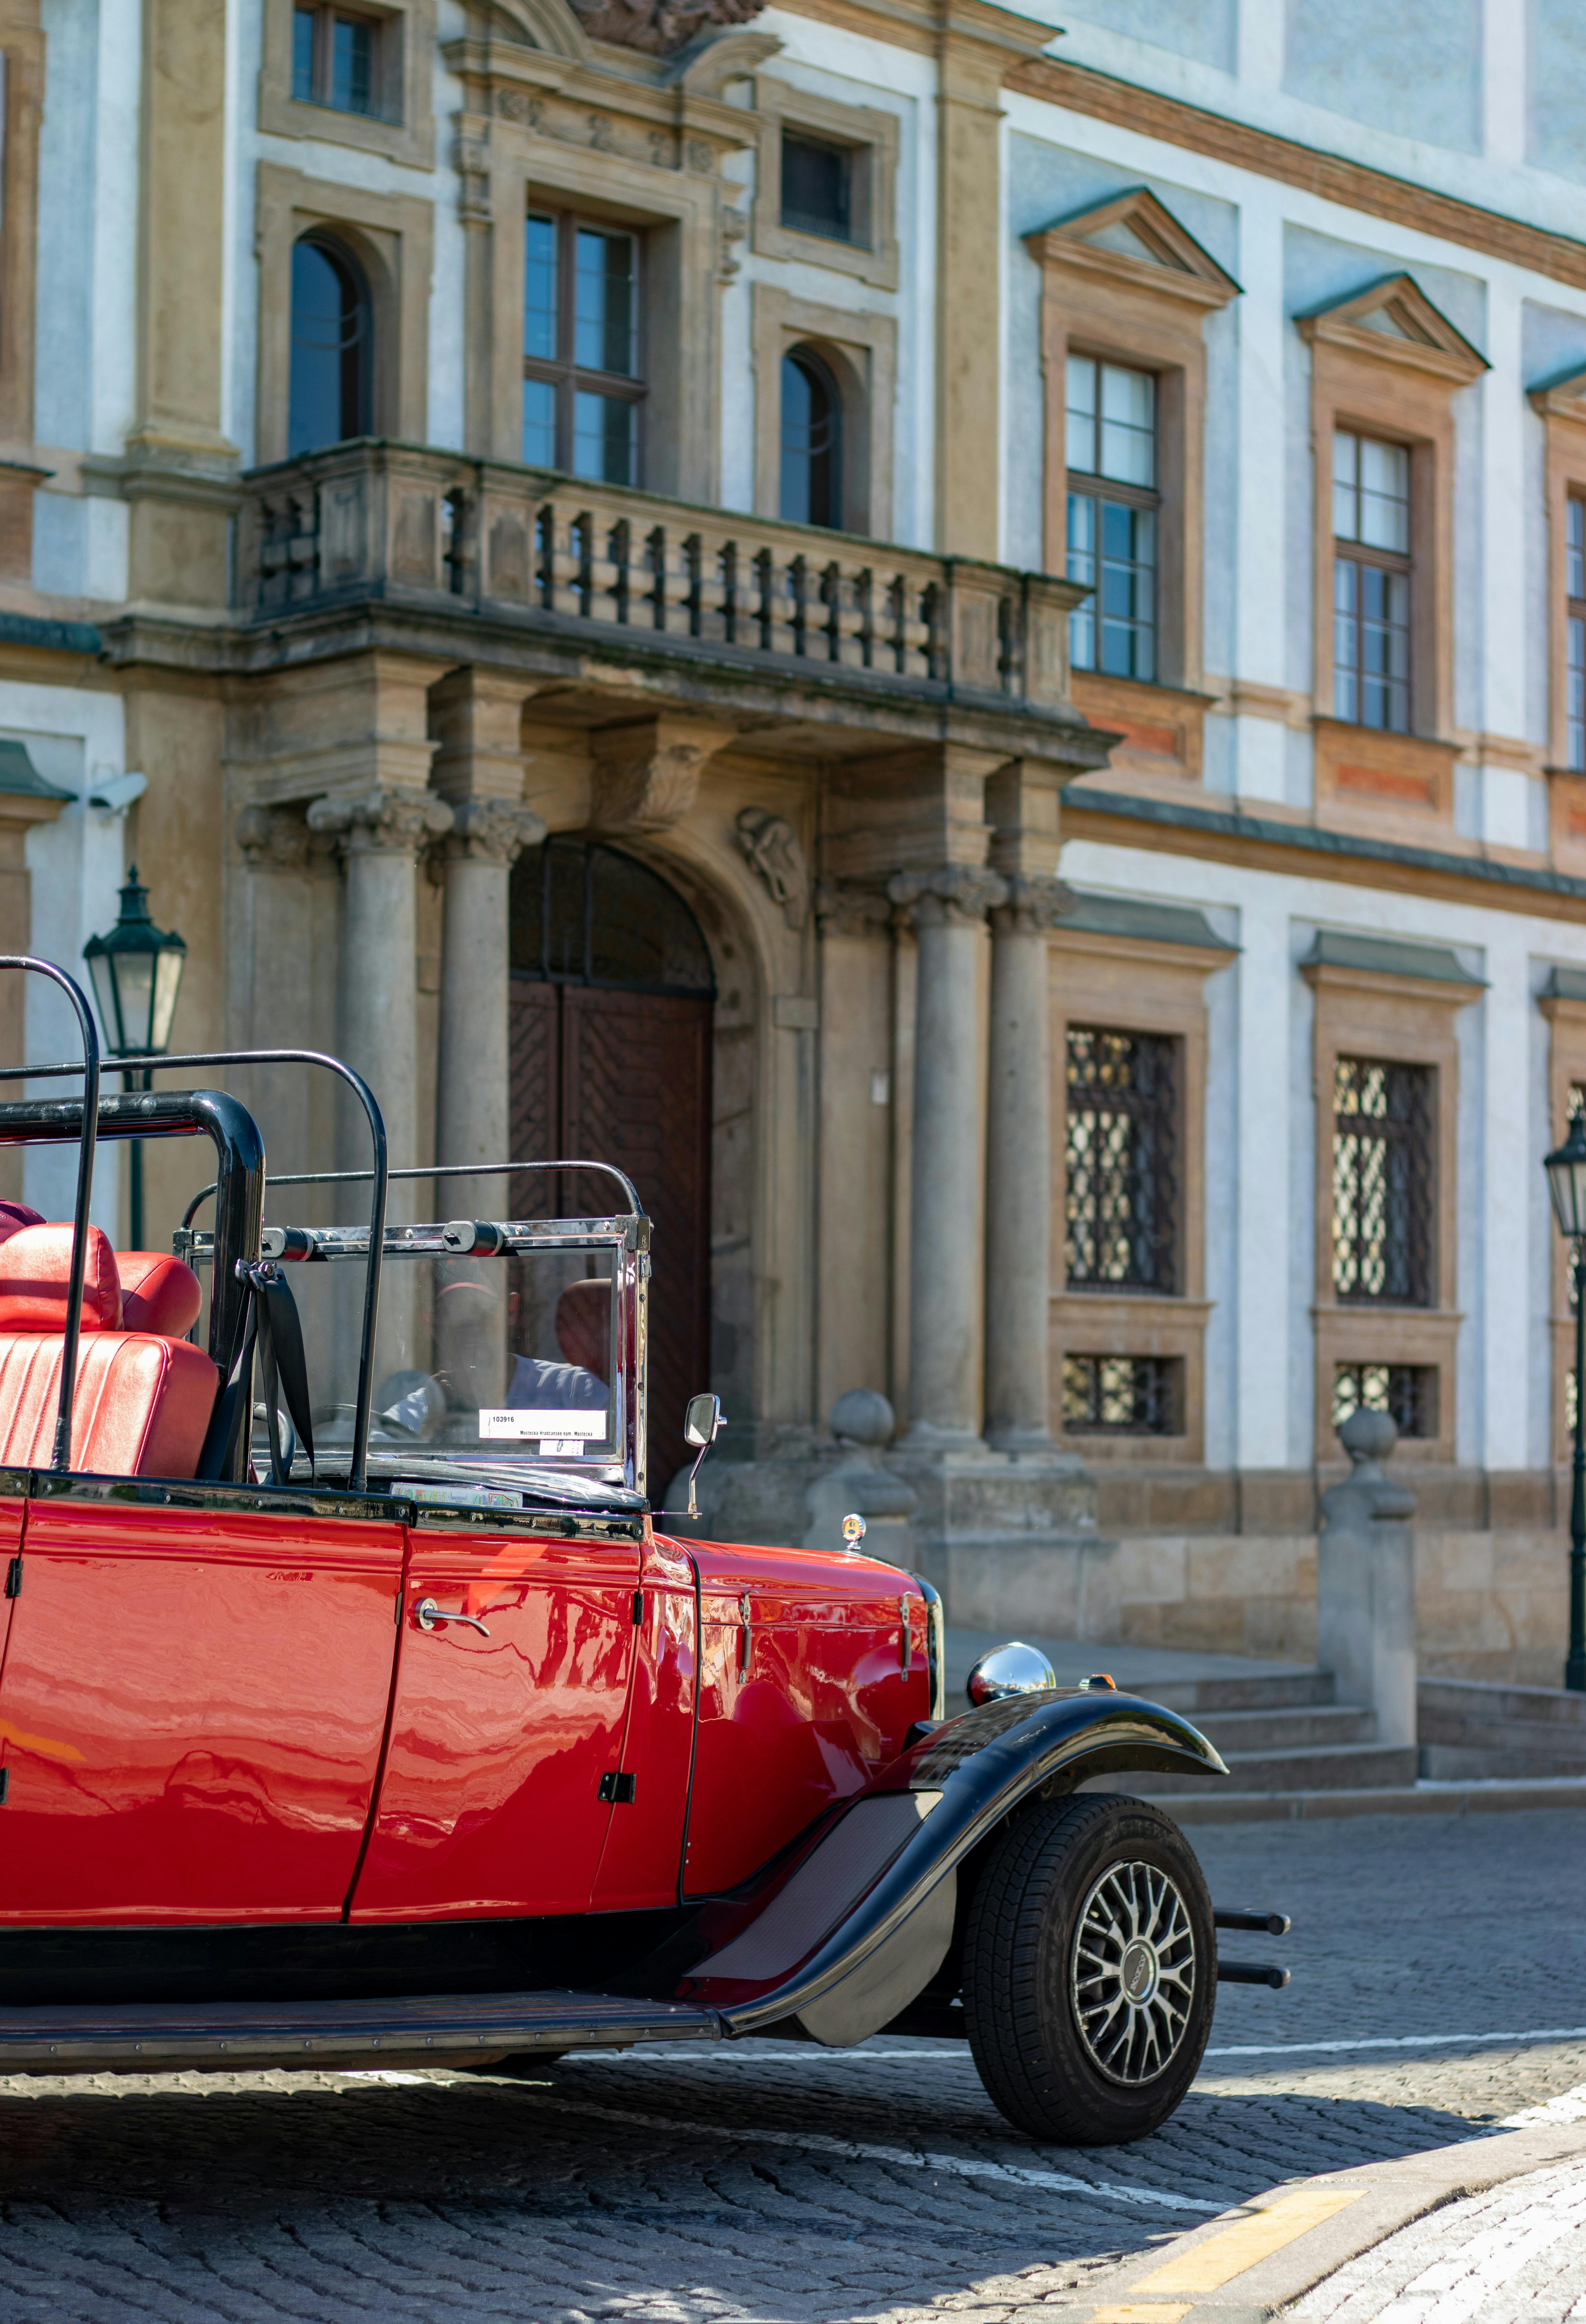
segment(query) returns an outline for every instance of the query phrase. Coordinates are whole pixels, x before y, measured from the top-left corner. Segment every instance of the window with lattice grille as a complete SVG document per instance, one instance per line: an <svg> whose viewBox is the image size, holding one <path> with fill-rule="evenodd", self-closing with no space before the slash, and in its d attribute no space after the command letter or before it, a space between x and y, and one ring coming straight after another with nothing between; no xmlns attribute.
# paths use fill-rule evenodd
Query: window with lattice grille
<svg viewBox="0 0 1586 2324"><path fill-rule="evenodd" d="M1345 1304L1429 1306L1434 1301L1434 1073L1431 1067L1341 1056L1335 1061L1332 1189L1332 1280L1335 1297Z"/></svg>
<svg viewBox="0 0 1586 2324"><path fill-rule="evenodd" d="M1063 1416L1065 1430L1070 1433L1170 1435L1181 1433L1182 1363L1176 1359L1087 1354L1064 1357Z"/></svg>
<svg viewBox="0 0 1586 2324"><path fill-rule="evenodd" d="M1177 1093L1178 1043L1171 1038L1093 1027L1070 1026L1067 1032L1066 1278L1070 1289L1177 1291Z"/></svg>
<svg viewBox="0 0 1586 2324"><path fill-rule="evenodd" d="M1346 1363L1335 1367L1332 1420L1336 1430L1359 1408L1386 1413L1393 1418L1401 1436L1414 1438L1436 1437L1438 1372L1436 1366Z"/></svg>

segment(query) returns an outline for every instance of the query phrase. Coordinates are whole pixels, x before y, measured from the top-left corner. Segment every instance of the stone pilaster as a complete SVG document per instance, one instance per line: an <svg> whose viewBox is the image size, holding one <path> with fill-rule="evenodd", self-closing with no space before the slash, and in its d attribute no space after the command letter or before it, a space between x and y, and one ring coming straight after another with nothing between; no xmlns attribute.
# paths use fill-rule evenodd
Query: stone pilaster
<svg viewBox="0 0 1586 2324"><path fill-rule="evenodd" d="M986 1437L995 1449L1020 1452L1051 1452L1049 1326L1053 1188L1047 931L1062 912L1065 892L1056 879L1016 874L1007 879L1008 900L991 912L992 952L987 1120Z"/></svg>
<svg viewBox="0 0 1586 2324"><path fill-rule="evenodd" d="M244 864L241 903L242 954L235 999L242 1019L240 1038L245 1047L319 1046L309 881L310 862L317 844L300 811L251 807L242 810L234 832ZM313 1167L310 1125L328 1093L312 1085L320 1076L300 1067L258 1068L241 1093L258 1115L272 1171L298 1172Z"/></svg>
<svg viewBox="0 0 1586 2324"><path fill-rule="evenodd" d="M984 1060L979 960L988 909L1006 900L1007 885L998 873L957 864L931 872L898 874L888 888L892 903L911 912L917 934L917 996L909 1286L909 1421L905 1451L969 1450L979 1446L982 1410L983 1144L982 1105Z"/></svg>
<svg viewBox="0 0 1586 2324"><path fill-rule="evenodd" d="M462 799L453 809L453 827L438 846L445 891L438 1109L438 1157L443 1164L491 1163L509 1158L510 1079L508 1033L510 880L518 853L545 838L545 821L530 809L496 797ZM449 1181L443 1204L456 1215L501 1215L507 1191L505 1180Z"/></svg>

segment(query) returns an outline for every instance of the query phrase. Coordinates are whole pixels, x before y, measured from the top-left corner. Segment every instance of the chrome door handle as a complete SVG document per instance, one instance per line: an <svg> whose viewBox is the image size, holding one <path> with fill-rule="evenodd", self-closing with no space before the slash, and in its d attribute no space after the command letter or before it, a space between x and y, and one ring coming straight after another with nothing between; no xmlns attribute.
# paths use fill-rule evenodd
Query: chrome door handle
<svg viewBox="0 0 1586 2324"><path fill-rule="evenodd" d="M426 1597L419 1601L414 1608L415 1617L420 1628L426 1632L431 1631L439 1624L450 1622L467 1624L487 1637L491 1635L485 1624L477 1618L460 1611L453 1612L439 1609L434 1599Z"/></svg>

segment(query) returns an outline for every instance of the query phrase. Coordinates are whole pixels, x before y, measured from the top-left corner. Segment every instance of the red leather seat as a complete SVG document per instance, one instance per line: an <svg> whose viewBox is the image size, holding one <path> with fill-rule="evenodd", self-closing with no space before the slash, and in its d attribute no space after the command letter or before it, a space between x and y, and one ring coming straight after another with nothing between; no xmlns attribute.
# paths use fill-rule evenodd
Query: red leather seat
<svg viewBox="0 0 1586 2324"><path fill-rule="evenodd" d="M116 1258L101 1229L90 1228L73 1406L71 1468L97 1473L192 1478L219 1386L217 1371L207 1355L174 1334L197 1318L202 1294L193 1272L163 1254L128 1254L129 1288L124 1301ZM70 1225L24 1226L0 1240L0 1465L46 1466L51 1459L60 1377L72 1238Z"/></svg>

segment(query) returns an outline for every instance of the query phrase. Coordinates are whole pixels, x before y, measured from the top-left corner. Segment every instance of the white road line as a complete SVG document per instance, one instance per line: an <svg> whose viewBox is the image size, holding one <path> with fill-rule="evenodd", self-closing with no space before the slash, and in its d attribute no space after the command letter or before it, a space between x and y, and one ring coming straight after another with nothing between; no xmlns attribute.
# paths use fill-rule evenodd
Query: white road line
<svg viewBox="0 0 1586 2324"><path fill-rule="evenodd" d="M1204 2058L1241 2057L1373 2050L1392 2050L1482 2044L1510 2044L1547 2041L1586 2040L1586 2026L1480 2033L1452 2032L1397 2037L1361 2037L1351 2039L1272 2044L1252 2044L1207 2048Z"/></svg>
<svg viewBox="0 0 1586 2324"><path fill-rule="evenodd" d="M1495 2127L1503 2129L1517 2128L1538 2125L1586 2121L1586 2082L1538 2105L1523 2109L1501 2120Z"/></svg>
<svg viewBox="0 0 1586 2324"><path fill-rule="evenodd" d="M1119 2182L1093 2182L1076 2176L920 2150L890 2147L814 2133L769 2130L757 2126L737 2126L658 2116L559 2098L536 2101L552 2110L675 2135L715 2138L750 2146L775 2145L848 2161L863 2161L1058 2192L1082 2194L1094 2199L1212 2216L1226 2208L1225 2202L1201 2200L1152 2187Z"/></svg>

